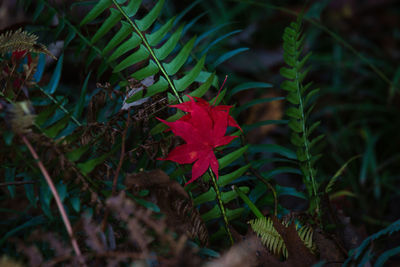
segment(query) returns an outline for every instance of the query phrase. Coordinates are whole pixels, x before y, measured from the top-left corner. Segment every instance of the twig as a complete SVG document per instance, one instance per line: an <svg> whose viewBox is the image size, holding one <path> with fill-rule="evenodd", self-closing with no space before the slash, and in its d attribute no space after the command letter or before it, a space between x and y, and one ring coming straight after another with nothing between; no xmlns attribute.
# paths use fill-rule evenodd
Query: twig
<svg viewBox="0 0 400 267"><path fill-rule="evenodd" d="M119 162L113 179L112 192L111 196L115 196L117 192L117 184L120 171L122 167L123 162L125 153L125 145L126 137L130 122L130 113L128 109L125 128L122 135L121 151L120 156ZM108 208L105 212L105 215L102 222L102 226L101 227L103 232L105 231L110 211Z"/></svg>
<svg viewBox="0 0 400 267"><path fill-rule="evenodd" d="M271 191L273 193L274 201L274 216L277 216L278 203L276 190L275 189L270 182L265 179L261 174L259 174L257 170L252 167L250 167L250 170L254 176L267 186Z"/></svg>
<svg viewBox="0 0 400 267"><path fill-rule="evenodd" d="M24 135L20 135L22 140L28 148L30 152L35 160L45 179L56 201L56 203L69 236L74 250L80 261L81 265L86 266L85 262L80 250L76 239L75 239L71 225L65 210L58 193L50 176L40 159L36 152L29 141Z"/></svg>
<svg viewBox="0 0 400 267"><path fill-rule="evenodd" d="M13 181L15 182L10 182L0 183L0 187L5 186L21 185L29 184L33 184L36 182L34 181Z"/></svg>

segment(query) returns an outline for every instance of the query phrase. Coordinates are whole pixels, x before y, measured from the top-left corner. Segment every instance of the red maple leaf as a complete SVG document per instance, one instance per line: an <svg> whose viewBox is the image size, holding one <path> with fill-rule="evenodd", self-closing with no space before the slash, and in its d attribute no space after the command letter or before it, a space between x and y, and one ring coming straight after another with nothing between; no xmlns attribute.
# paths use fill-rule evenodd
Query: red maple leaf
<svg viewBox="0 0 400 267"><path fill-rule="evenodd" d="M217 106L211 105L205 100L201 98L197 97L191 97L189 94L188 96L191 101L186 102L176 105L171 105L171 107L175 107L183 111L188 113L179 120L181 120L185 121L190 120L193 111L195 106L200 106L208 112L210 117L215 116L213 117L218 116L217 114L223 115L222 114L223 111L223 114L228 113L228 115L227 126L230 126L235 127L241 130L242 131L240 127L236 122L233 117L229 115L229 110L234 106L222 105ZM224 129L224 134L225 132L227 127L225 125L220 125L221 129ZM193 100L196 98L197 102Z"/></svg>
<svg viewBox="0 0 400 267"><path fill-rule="evenodd" d="M196 98L197 102L189 95L190 101L175 105L170 105L188 113L175 122L169 122L159 119L159 120L168 125L174 134L182 138L187 143L173 149L166 158L159 160L170 160L182 164L187 164L194 163L192 170L192 178L186 184L191 183L205 173L209 167L215 174L218 180L218 171L219 165L214 153L215 148L226 145L238 136L225 136L227 126L231 126L240 128L233 118L229 114L229 110L232 106L212 106L206 101L200 98Z"/></svg>

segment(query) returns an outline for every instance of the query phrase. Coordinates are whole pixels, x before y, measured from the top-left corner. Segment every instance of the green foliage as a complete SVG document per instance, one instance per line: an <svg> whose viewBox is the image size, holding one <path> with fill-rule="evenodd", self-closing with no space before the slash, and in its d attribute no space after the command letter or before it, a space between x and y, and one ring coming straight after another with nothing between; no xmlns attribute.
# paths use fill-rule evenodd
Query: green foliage
<svg viewBox="0 0 400 267"><path fill-rule="evenodd" d="M143 66L129 71L129 77L133 78L140 81L160 72L160 76L159 80L149 87L146 94L142 96L143 98L152 96L158 93L168 90L174 95L176 101L181 101L181 96L178 94L188 88L198 77L204 66L204 59L200 60L187 74L179 78L173 77L182 67L188 59L193 50L196 38L190 39L184 46L179 48L178 52L175 52L182 38L183 24L174 30L172 28L176 19L176 16L150 33L145 32L151 28L161 13L165 1L158 1L149 13L141 19L133 19L138 10L140 5L140 1L128 1L125 5L116 1L99 1L80 23L81 27L89 23L98 17L106 10L110 9L111 13L105 20L94 36L90 39L90 44L93 45L104 43L103 38L110 40L100 53L105 58L101 64L101 66L109 64L113 65L113 73L120 73L127 69L131 69L136 65ZM116 33L109 32L118 24L121 26ZM99 77L105 69L99 68ZM127 82L120 81L121 86ZM112 4L116 8L111 8ZM134 94L131 98L135 98Z"/></svg>
<svg viewBox="0 0 400 267"><path fill-rule="evenodd" d="M317 181L317 171L315 167L315 163L320 155L312 155L312 148L325 136L321 135L314 138L310 137L320 123L319 121L310 124L309 120L309 116L314 106L312 101L315 94L320 90L316 89L310 91L311 83L303 83L309 70L304 67L311 55L311 52L302 57L303 48L305 37L302 33L301 26L302 17L300 15L296 22L292 22L290 26L285 28L283 36L284 61L289 66L281 68L280 73L286 80L281 84L281 88L289 92L286 99L293 105L286 110L286 114L289 118L288 126L292 130L291 139L292 144L297 147L296 153L303 176L303 181L306 186L309 197L311 201L310 210L320 213L320 201L318 193L319 185L319 181Z"/></svg>
<svg viewBox="0 0 400 267"><path fill-rule="evenodd" d="M194 1L186 8L172 1L109 0L77 1L67 7L59 1L42 0L20 2L33 21L23 29L0 33L0 165L2 213L3 217L0 243L3 253L15 257L26 254L17 240L34 240L28 245L43 253L44 260L51 260L54 246L30 236L36 227L53 234L51 242L60 237L68 239L54 202L54 197L44 179L37 160L32 159L20 137L28 138L52 178L67 214L79 235L79 245L86 241L88 256L93 250L93 261L98 261L97 251L115 251L116 245L134 251L145 251L157 256L161 266L168 253L184 243L167 248L163 242L201 229L204 239L196 241L198 232L191 236L190 244L198 250L185 256L220 257L218 251L226 248L230 228L243 235L250 228L245 224L254 214L257 218L249 222L266 247L275 254L287 257L288 252L282 238L263 214L285 215L291 211L283 203L283 197L288 196L290 204L301 210L308 199L310 206L304 217L310 225L324 227L321 216L310 216L327 210L328 198L335 199L335 205L344 209L345 214L364 214L353 218L351 223L362 223L369 232L377 231L351 252L345 265L360 265L373 260L376 266L381 266L399 252L399 247L390 248L377 255L371 243L380 244L383 236L398 231L398 221L380 231L376 228L389 225L387 214L396 192L398 150L393 136L398 133L397 110L398 85L400 69L370 54L366 57L319 21L330 6L327 1L311 3L303 19L311 24L306 33L302 26L302 15L283 31L283 59L286 64L279 73L285 78L281 86L287 93L286 98L274 90L273 78L280 79L271 66L277 62L264 59L264 55L280 55L276 39L282 35L285 19L270 27L263 22L275 15L274 10L297 16L292 10L267 4L238 1L234 7L223 1ZM228 130L228 134L240 136L231 143L215 151L219 163L220 179L214 184L209 173L183 189L190 167L157 160L179 143L154 117L175 121L185 114L167 106L188 100L188 95L211 99L222 73L229 73L228 86L218 95L217 104L226 105L238 103L231 113L242 125L243 132ZM149 227L141 239L128 241L124 233L131 233L133 224L139 231L146 222L158 226L171 219L171 212L162 205L177 204L169 209L188 217L191 224L185 225L170 237L164 236L170 229ZM131 186L127 185L132 174L143 174L156 169L165 170L172 185L154 182L150 186L144 178ZM126 212L131 212L133 203L155 218L127 214L122 218L106 205L120 191L126 192L126 201L120 198L117 207ZM297 225L297 232L308 248L314 252L319 244L312 241L313 227ZM315 88L308 80L310 53L304 53L304 46L313 48L313 66L321 75L312 76L315 82L324 82L324 91ZM269 114L269 108L277 103L280 114L283 99L287 99L286 117L256 119L261 114ZM238 31L232 21L259 23L261 17L268 35L259 33L257 27ZM249 43L266 37L272 42L267 47L249 51ZM360 47L381 55L381 50L364 44L371 42L360 35ZM30 57L16 61L10 53L19 50L26 50ZM102 225L91 225L85 230L78 229L89 216ZM331 149L320 162L321 141L326 141ZM387 95L382 92L381 85L374 80L374 72L388 85ZM287 148L285 130L281 125L289 125L290 141L295 148ZM333 45L319 36L323 31L334 38ZM253 138L252 133L259 133L265 126L271 127L261 137ZM294 185L292 176L303 176L303 183ZM9 202L24 205L22 209L8 208ZM181 226L182 222L175 217L171 229ZM207 230L212 234L206 247L199 248L208 237ZM17 87L15 78L22 78L23 86ZM254 8L253 4L271 7L267 9ZM345 196L355 197L349 206ZM151 239L156 246L149 248L147 239ZM321 93L322 101L316 105L316 99ZM48 50L38 40L52 46ZM94 248L87 243L105 246ZM367 101L358 105L355 100ZM95 233L89 228L102 230ZM318 135L319 130L328 136ZM245 52L244 58L236 57ZM344 52L350 50L355 56Z"/></svg>
<svg viewBox="0 0 400 267"><path fill-rule="evenodd" d="M40 0L35 5L33 20L37 23L50 25L54 15L60 19L56 29L47 28L47 35L55 39L64 36L64 45L47 84L34 84L30 92L36 95L32 105L39 110L35 120L35 131L42 135L50 145L51 153L46 155L45 150L39 149L40 155L55 180L65 182L70 201L64 200L64 204L69 206L72 214L82 212L87 201L78 190L74 190L73 183L83 184L83 191L87 190L101 199L110 195L111 183L102 179L104 168L117 167L115 155L121 148L121 133L120 126L131 115L122 113L120 107L123 101L120 94L126 94L126 103L151 102L153 97L165 95L169 104L188 100L182 94L187 93L193 96L202 97L217 83L217 75L206 70L206 52L217 43L240 31L234 31L216 40L204 48L199 45L201 37L186 39L185 33L189 29L179 21L189 9L163 23L161 19L164 1L159 1L149 10L141 10L141 1L119 1L103 0L96 2L77 27L69 15L48 1ZM242 166L243 155L247 148L237 144L229 145L228 154L220 156L219 163L223 174L219 182L223 204L229 204L238 199L236 192L226 186L238 179L244 174L250 165ZM64 69L71 57L67 49L74 51L84 61L85 69L90 71L82 75L81 90L79 94L66 90L62 83ZM204 207L204 221L221 220L221 211L216 204L217 198L214 189L205 192L195 193L195 203ZM54 218L54 214L51 210L52 197L45 183L40 182L40 205L44 213L50 218ZM136 170L149 170L154 168L154 160L144 155L135 166ZM146 86L144 90L129 95L132 82L139 83L152 78L154 83ZM150 113L151 126L150 134L157 139L164 138L160 134L164 128L151 120L154 115ZM95 78L109 81L111 86L93 90L90 84ZM240 217L244 210L240 207L226 210L229 221ZM221 56L218 62L220 63L247 49L239 49ZM141 144L143 136L138 135L130 147L135 150ZM26 195L32 202L35 197L31 187L26 185ZM139 203L151 208L150 204L139 197L131 196ZM68 168L70 173L58 175L57 168ZM171 174L172 178L182 180L183 174L177 169L178 175ZM175 120L184 114L178 112L167 120ZM93 35L89 33L94 24L97 29ZM220 94L217 104L222 100L226 90ZM22 35L32 36L32 42L36 41L37 37L24 33ZM135 108L129 113L134 114L140 110ZM242 192L249 192L249 188L244 186ZM27 8L30 4L30 0L23 3ZM55 155L60 158L59 162L53 160ZM36 177L38 173L30 173L30 177ZM45 68L44 64L40 66L42 73ZM205 175L204 180L210 180L209 176ZM33 163L31 171L36 172ZM133 133L128 130L128 136Z"/></svg>

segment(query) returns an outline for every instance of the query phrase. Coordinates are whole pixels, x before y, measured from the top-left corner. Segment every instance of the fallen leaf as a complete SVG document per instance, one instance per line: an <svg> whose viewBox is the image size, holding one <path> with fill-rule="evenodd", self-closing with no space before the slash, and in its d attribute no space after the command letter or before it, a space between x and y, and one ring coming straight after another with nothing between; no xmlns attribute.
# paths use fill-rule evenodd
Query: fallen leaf
<svg viewBox="0 0 400 267"><path fill-rule="evenodd" d="M162 122L169 126L173 133L177 136L181 137L186 143L173 149L166 158L161 158L158 160L170 160L182 164L189 164L194 163L192 170L192 178L186 184L193 182L203 174L210 168L215 174L218 180L218 171L219 165L214 153L215 148L226 145L238 136L225 136L226 131L228 126L240 128L235 121L229 114L229 110L232 106L212 106L206 101L200 98L196 98L197 102L189 95L190 101L171 106L188 113L180 119L174 122L168 122L158 118Z"/></svg>

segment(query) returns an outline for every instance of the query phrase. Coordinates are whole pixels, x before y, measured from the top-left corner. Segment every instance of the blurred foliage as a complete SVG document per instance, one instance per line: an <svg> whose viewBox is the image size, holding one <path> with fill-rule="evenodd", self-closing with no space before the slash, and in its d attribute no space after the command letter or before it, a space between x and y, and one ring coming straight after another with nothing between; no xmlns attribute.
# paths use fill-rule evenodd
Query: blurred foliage
<svg viewBox="0 0 400 267"><path fill-rule="evenodd" d="M90 1L5 1L0 4L0 33L26 31L33 41L2 53L0 60L0 173L1 253L5 255L0 261L19 266L15 258L31 265L78 264L49 188L39 168L21 139L21 134L31 141L52 178L74 228L75 234L87 264L93 266L136 263L146 266L198 266L203 263L231 266L234 255L251 266L277 264L290 266L295 260L298 266L321 262L345 263L349 266L395 264L399 262L399 193L399 142L397 136L400 126L397 114L400 98L400 7L397 1L388 0L256 1L239 0L157 1L110 0ZM190 167L155 160L183 141L172 136L154 117L175 121L184 114L166 105L188 100L185 93L212 101L223 75L228 75L227 85L218 98L220 104L235 105L232 113L245 132L228 132L241 137L217 152L221 172L217 186L236 245L230 246L215 189L207 173L201 181L182 187L190 174ZM279 71L286 64L291 65L312 51L303 69L308 71L304 84L312 82L319 98L310 96L305 128L320 120L315 130L324 139L315 145L312 155L322 154L321 158L307 170L301 165L301 143L292 141L293 119L299 119L292 107L299 108L279 86L286 80L295 78ZM268 223L268 231L282 235L275 244L266 242L269 248L288 247L289 257L285 262L263 246L247 223L256 217ZM288 44L284 33L289 24L298 31L296 37L303 36L302 46L292 51L296 61L288 60ZM307 229L304 234L312 232L317 254L311 254L299 237L295 225ZM312 202L317 197L322 217L314 217ZM317 188L312 188L305 178L312 171ZM282 228L275 216L294 227ZM12 53L22 49L27 50L21 54ZM229 249L221 258L219 252Z"/></svg>

